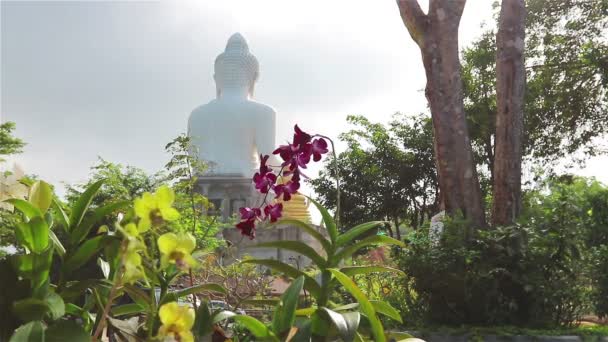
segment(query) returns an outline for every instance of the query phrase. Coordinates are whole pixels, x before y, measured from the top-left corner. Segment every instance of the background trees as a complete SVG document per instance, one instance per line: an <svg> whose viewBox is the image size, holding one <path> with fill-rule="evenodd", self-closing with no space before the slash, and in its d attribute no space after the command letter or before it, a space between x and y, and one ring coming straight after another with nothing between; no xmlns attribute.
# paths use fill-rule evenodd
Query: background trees
<svg viewBox="0 0 608 342"><path fill-rule="evenodd" d="M394 227L407 226L417 227L438 209L437 198L437 179L433 155L431 119L423 115L411 117L397 113L387 126L372 122L361 116L349 116L348 121L356 127L341 135L340 139L347 143L347 150L338 155L338 165L341 181L341 213L340 221L347 227L365 222L372 218L377 219L382 218L393 223ZM310 181L321 202L331 208L335 208L336 198L335 182L332 181L335 172L332 166L333 160L327 160L326 167L316 179ZM395 237L400 238L399 228L390 231Z"/></svg>

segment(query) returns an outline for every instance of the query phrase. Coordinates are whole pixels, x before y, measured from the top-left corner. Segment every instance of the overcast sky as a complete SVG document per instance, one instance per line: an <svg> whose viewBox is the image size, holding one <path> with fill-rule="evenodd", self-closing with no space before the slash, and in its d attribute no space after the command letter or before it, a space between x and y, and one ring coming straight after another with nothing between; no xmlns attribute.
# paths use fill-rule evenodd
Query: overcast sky
<svg viewBox="0 0 608 342"><path fill-rule="evenodd" d="M348 128L344 118L349 114L363 114L375 121L385 121L396 111L415 113L425 111L426 103L423 92L425 79L419 51L403 26L394 0L190 0L167 1L57 2L1 1L1 119L17 122L17 135L28 143L24 153L17 158L28 173L34 173L53 183L84 181L98 156L111 161L133 165L152 172L160 169L167 159L163 151L164 144L186 129L187 119L192 109L214 98L213 63L232 33L241 31L260 62L261 76L256 88L255 99L277 109L277 141L288 140L294 122L309 131L335 136ZM466 46L481 33L480 24L492 24L492 0L468 0L459 32L461 46ZM584 174L599 175L600 166L594 164Z"/></svg>

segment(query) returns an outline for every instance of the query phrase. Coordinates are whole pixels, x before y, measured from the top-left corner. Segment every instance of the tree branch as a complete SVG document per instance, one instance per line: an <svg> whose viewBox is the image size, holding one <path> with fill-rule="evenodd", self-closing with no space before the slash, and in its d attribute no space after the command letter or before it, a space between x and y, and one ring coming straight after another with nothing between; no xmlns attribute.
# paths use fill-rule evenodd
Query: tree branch
<svg viewBox="0 0 608 342"><path fill-rule="evenodd" d="M411 36L414 41L420 46L422 46L425 31L428 24L427 15L422 10L417 0L397 0L397 2L402 20Z"/></svg>

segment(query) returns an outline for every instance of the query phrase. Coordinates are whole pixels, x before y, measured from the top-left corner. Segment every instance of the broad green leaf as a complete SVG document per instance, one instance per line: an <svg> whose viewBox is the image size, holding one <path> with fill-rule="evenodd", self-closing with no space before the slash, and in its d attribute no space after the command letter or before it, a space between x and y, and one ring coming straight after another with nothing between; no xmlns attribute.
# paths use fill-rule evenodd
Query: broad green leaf
<svg viewBox="0 0 608 342"><path fill-rule="evenodd" d="M79 243L86 238L90 231L93 226L107 216L118 210L124 208L131 203L128 201L119 201L121 202L112 203L96 209L92 215L87 216L83 219L81 224L72 228L70 235L70 243L74 245Z"/></svg>
<svg viewBox="0 0 608 342"><path fill-rule="evenodd" d="M13 311L17 317L19 317L22 321L26 321L42 320L47 312L49 311L49 307L46 301L34 298L25 298L27 299L20 300L13 303Z"/></svg>
<svg viewBox="0 0 608 342"><path fill-rule="evenodd" d="M13 199L15 198L6 200L6 202L11 204L12 205L26 216L26 218L30 219L37 216L42 216L42 214L40 210L35 206L31 203L25 200L21 199Z"/></svg>
<svg viewBox="0 0 608 342"><path fill-rule="evenodd" d="M52 202L52 206L55 211L57 212L57 216L59 220L65 231L68 231L69 227L69 219L67 215L56 198L54 198Z"/></svg>
<svg viewBox="0 0 608 342"><path fill-rule="evenodd" d="M349 276L381 272L391 272L403 274L403 271L394 268L381 266L347 266L349 267L344 267L340 269L341 272Z"/></svg>
<svg viewBox="0 0 608 342"><path fill-rule="evenodd" d="M109 278L110 270L110 264L104 260L100 257L97 259L97 263L100 268L105 279L107 279Z"/></svg>
<svg viewBox="0 0 608 342"><path fill-rule="evenodd" d="M263 323L252 317L243 315L237 315L233 317L234 321L242 325L248 330L257 338L263 341L280 341Z"/></svg>
<svg viewBox="0 0 608 342"><path fill-rule="evenodd" d="M342 314L346 323L348 327L348 334L343 337L345 341L353 341L357 332L357 330L359 326L361 316L359 312L347 312Z"/></svg>
<svg viewBox="0 0 608 342"><path fill-rule="evenodd" d="M279 248L296 252L311 259L316 265L322 268L326 265L326 260L321 256L311 247L307 244L300 241L281 240L277 241L271 241L257 244L251 247L256 248Z"/></svg>
<svg viewBox="0 0 608 342"><path fill-rule="evenodd" d="M195 316L195 321L193 326L192 331L195 336L195 340L203 340L204 337L212 333L213 329L213 325L211 317L211 313L209 309L208 303L205 299L201 304L197 310Z"/></svg>
<svg viewBox="0 0 608 342"><path fill-rule="evenodd" d="M82 266L100 250L108 243L112 241L114 238L105 234L104 236L97 236L91 239L87 240L78 248L74 254L66 258L63 269L66 274L70 274Z"/></svg>
<svg viewBox="0 0 608 342"><path fill-rule="evenodd" d="M387 236L375 235L366 238L351 245L346 246L334 255L332 259L332 266L337 266L343 261L350 257L355 253L362 248L375 245L391 245L389 244L397 245L402 247L406 245L403 242Z"/></svg>
<svg viewBox="0 0 608 342"><path fill-rule="evenodd" d="M314 238L321 243L326 253L329 253L331 249L331 243L315 228L311 225L302 221L293 219L281 219L274 225L282 224L291 226L299 228L303 230Z"/></svg>
<svg viewBox="0 0 608 342"><path fill-rule="evenodd" d="M41 253L33 253L15 256L11 258L16 267L20 276L31 280L33 288L38 288L44 284L48 278L52 260L52 249L50 248Z"/></svg>
<svg viewBox="0 0 608 342"><path fill-rule="evenodd" d="M69 218L70 231L81 223L85 215L87 210L91 203L93 198L97 193L103 184L104 180L99 181L94 183L85 190L80 196L72 208Z"/></svg>
<svg viewBox="0 0 608 342"><path fill-rule="evenodd" d="M336 242L339 247L345 245L354 241L358 237L364 233L386 222L382 221L372 221L370 222L364 223L356 226L346 232L342 234L338 237Z"/></svg>
<svg viewBox="0 0 608 342"><path fill-rule="evenodd" d="M400 323L403 323L402 318L398 310L393 307L388 303L384 301L374 300L370 300L374 308L377 313L382 314Z"/></svg>
<svg viewBox="0 0 608 342"><path fill-rule="evenodd" d="M35 253L40 253L44 251L48 247L49 243L49 228L45 220L41 216L37 216L28 221L27 226L31 229L32 243L30 250Z"/></svg>
<svg viewBox="0 0 608 342"><path fill-rule="evenodd" d="M165 303L178 300L178 298L194 294L205 292L213 292L225 294L228 292L222 285L211 283L203 284L171 292L166 294L162 301L159 305L165 304Z"/></svg>
<svg viewBox="0 0 608 342"><path fill-rule="evenodd" d="M242 263L249 263L261 265L268 267L283 274L295 279L303 275L305 278L304 288L310 292L312 296L317 297L320 293L321 290L319 285L316 280L311 277L307 275L303 272L285 263L276 260L266 259L250 259L242 261Z"/></svg>
<svg viewBox="0 0 608 342"><path fill-rule="evenodd" d="M16 329L9 342L45 342L45 333L43 324L39 321L33 321L21 326Z"/></svg>
<svg viewBox="0 0 608 342"><path fill-rule="evenodd" d="M256 306L275 306L279 303L279 299L250 299L242 301L242 304Z"/></svg>
<svg viewBox="0 0 608 342"><path fill-rule="evenodd" d="M53 292L49 292L46 298L45 298L47 305L49 309L48 313L51 320L57 320L65 315L65 304L61 296Z"/></svg>
<svg viewBox="0 0 608 342"><path fill-rule="evenodd" d="M74 321L68 320L64 320L52 325L48 327L45 333L45 342L91 342L91 337L83 328L83 327Z"/></svg>
<svg viewBox="0 0 608 342"><path fill-rule="evenodd" d="M220 311L216 313L214 313L212 317L212 321L214 324L222 321L237 315L235 313L230 311L224 310L225 311Z"/></svg>
<svg viewBox="0 0 608 342"><path fill-rule="evenodd" d="M128 304L120 305L112 307L111 312L113 316L117 316L128 315L138 314L144 312L144 307L136 303L130 303L132 304Z"/></svg>
<svg viewBox="0 0 608 342"><path fill-rule="evenodd" d="M309 317L318 309L315 307L309 307L307 308L297 309L295 313L297 317L298 316L300 317L302 316Z"/></svg>
<svg viewBox="0 0 608 342"><path fill-rule="evenodd" d="M344 305L343 305L333 308L331 309L335 311L340 311L351 310L359 307L359 303L352 303Z"/></svg>
<svg viewBox="0 0 608 342"><path fill-rule="evenodd" d="M348 330L348 326L343 316L340 314L334 311L324 307L318 309L328 316L331 321L344 341L350 342L346 338L349 334Z"/></svg>
<svg viewBox="0 0 608 342"><path fill-rule="evenodd" d="M296 322L297 328L299 330L297 330L295 335L292 340L288 341L291 342L309 342L311 341L312 331L311 327L312 323L310 319L305 319L307 320L300 320Z"/></svg>
<svg viewBox="0 0 608 342"><path fill-rule="evenodd" d="M382 324L376 315L375 309L366 296L356 285L353 280L343 273L336 269L328 269L334 276L344 287L360 304L360 311L367 316L371 327L372 333L376 342L382 342L386 341Z"/></svg>
<svg viewBox="0 0 608 342"><path fill-rule="evenodd" d="M280 301L275 310L272 322L272 329L276 335L282 336L284 333L288 333L295 321L295 313L299 300L300 294L304 285L305 278L301 276L294 280L281 297Z"/></svg>
<svg viewBox="0 0 608 342"><path fill-rule="evenodd" d="M314 204L321 214L323 219L324 225L330 237L331 242L335 243L338 237L338 229L334 220L325 207L324 207L319 203L313 199L307 196L308 199Z"/></svg>
<svg viewBox="0 0 608 342"><path fill-rule="evenodd" d="M52 202L53 197L53 193L51 188L49 184L43 181L37 181L31 186L28 199L30 203L39 209L42 214L46 213Z"/></svg>
<svg viewBox="0 0 608 342"><path fill-rule="evenodd" d="M134 302L148 308L155 304L154 299L150 295L140 288L136 286L132 285L125 285L123 288L124 290Z"/></svg>
<svg viewBox="0 0 608 342"><path fill-rule="evenodd" d="M62 244L58 238L52 230L49 230L49 236L53 244L55 250L56 250L60 257L62 257L64 256L66 252L65 248Z"/></svg>

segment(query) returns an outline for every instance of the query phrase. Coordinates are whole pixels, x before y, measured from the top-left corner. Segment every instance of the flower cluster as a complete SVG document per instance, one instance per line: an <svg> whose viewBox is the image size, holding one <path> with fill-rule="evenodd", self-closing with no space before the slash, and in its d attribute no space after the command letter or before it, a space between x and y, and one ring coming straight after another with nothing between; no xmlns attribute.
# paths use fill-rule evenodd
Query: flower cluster
<svg viewBox="0 0 608 342"><path fill-rule="evenodd" d="M252 240L255 236L256 222L267 220L274 223L282 216L283 204L278 201L289 201L294 194L299 190L302 173L300 169L306 169L311 160L316 162L321 160L323 154L328 152L328 144L324 137L309 134L303 131L296 125L292 143L279 146L273 153L282 159L281 167L276 175L272 167L268 166L269 155L260 155L260 169L253 175L253 180L256 190L265 195L262 207L244 207L239 210L241 221L235 226L244 235L248 235ZM274 199L271 204L265 202L270 192L274 192Z"/></svg>

